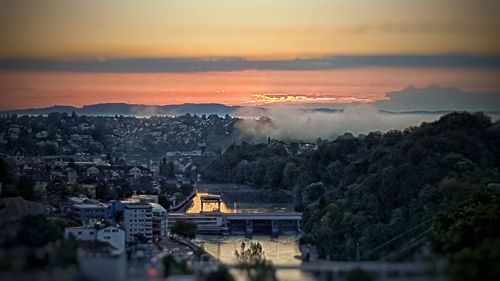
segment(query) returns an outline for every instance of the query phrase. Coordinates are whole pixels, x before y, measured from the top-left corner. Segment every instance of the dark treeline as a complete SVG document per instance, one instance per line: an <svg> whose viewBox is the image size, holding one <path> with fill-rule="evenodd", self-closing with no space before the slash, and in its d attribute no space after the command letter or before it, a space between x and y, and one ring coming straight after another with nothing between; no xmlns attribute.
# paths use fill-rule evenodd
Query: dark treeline
<svg viewBox="0 0 500 281"><path fill-rule="evenodd" d="M356 137L347 134L332 141L318 141L319 149L299 154L290 152L284 145L248 144L233 145L221 156L209 164L202 166L205 179L221 182L248 183L263 188L288 190L294 197L295 208L304 212L302 242L317 246L321 256L325 258L351 260L360 259L402 258L413 249L420 247L430 231L436 214L447 211L452 206L467 199L471 193L492 182L500 182L498 170L500 162L500 122L492 123L489 117L481 113L451 113L434 122L400 131L376 132Z"/></svg>

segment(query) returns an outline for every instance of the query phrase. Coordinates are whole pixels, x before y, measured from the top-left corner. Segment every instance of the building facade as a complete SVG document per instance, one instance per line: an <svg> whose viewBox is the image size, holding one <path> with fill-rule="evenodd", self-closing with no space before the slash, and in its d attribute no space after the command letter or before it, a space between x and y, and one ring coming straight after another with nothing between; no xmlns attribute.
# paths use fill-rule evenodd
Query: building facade
<svg viewBox="0 0 500 281"><path fill-rule="evenodd" d="M125 233L122 229L115 225L99 222L95 222L90 224L82 226L74 227L65 227L65 237L67 238L72 234L77 240L84 241L98 241L107 242L115 248L120 251L125 251Z"/></svg>
<svg viewBox="0 0 500 281"><path fill-rule="evenodd" d="M123 225L125 230L127 243L136 242L140 236L149 242L151 242L153 238L153 220L152 207L149 203L133 202L125 202L124 205L123 218L124 216Z"/></svg>
<svg viewBox="0 0 500 281"><path fill-rule="evenodd" d="M104 219L113 219L113 207L111 204L97 203L92 203L90 204L76 204L72 205L72 214L73 218L80 221L84 223L91 219L103 220Z"/></svg>

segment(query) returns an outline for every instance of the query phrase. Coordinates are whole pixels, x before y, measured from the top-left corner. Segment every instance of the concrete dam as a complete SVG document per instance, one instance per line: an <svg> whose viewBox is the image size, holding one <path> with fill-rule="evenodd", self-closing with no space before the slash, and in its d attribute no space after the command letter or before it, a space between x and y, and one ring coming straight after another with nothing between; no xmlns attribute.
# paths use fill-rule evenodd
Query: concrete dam
<svg viewBox="0 0 500 281"><path fill-rule="evenodd" d="M199 196L199 202L195 212L177 212L168 214L168 228L179 220L186 220L195 222L198 227L198 233L203 234L243 235L249 238L255 235L270 235L275 238L281 235L292 235L300 233L300 225L302 218L302 213L296 212L229 212L223 203L220 195L215 195L205 194Z"/></svg>

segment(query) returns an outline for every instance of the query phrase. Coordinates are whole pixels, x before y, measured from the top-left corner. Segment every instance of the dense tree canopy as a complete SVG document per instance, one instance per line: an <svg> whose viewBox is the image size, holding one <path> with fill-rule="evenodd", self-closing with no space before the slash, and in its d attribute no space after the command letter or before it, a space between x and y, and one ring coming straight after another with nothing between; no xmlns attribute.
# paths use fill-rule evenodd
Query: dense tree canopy
<svg viewBox="0 0 500 281"><path fill-rule="evenodd" d="M500 196L490 191L482 190L472 195L472 198L454 208L447 213L439 216L434 223L432 237L435 250L448 256L452 262L451 271L453 280L496 280L500 274Z"/></svg>
<svg viewBox="0 0 500 281"><path fill-rule="evenodd" d="M173 234L179 235L179 236L187 238L195 238L196 236L197 228L197 224L194 222L183 220L179 220L174 223L170 231Z"/></svg>
<svg viewBox="0 0 500 281"><path fill-rule="evenodd" d="M284 145L248 144L233 145L220 157L202 168L203 175L206 179L221 182L245 183L264 188L289 190L293 194L296 209L304 212L302 242L316 245L322 257L334 259L371 259L392 256L408 241L420 237L428 231L435 215L464 200L473 191L492 182L500 182L498 170L500 163L500 122L492 123L489 117L481 113L464 113L447 114L436 121L402 131L374 132L356 137L349 135L342 136L333 141L319 141L317 150L295 153Z"/></svg>

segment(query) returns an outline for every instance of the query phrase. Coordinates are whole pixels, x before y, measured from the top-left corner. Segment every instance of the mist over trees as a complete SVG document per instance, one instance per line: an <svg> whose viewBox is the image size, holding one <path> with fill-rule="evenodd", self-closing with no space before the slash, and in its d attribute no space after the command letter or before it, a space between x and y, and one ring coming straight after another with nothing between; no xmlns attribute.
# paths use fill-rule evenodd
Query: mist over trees
<svg viewBox="0 0 500 281"><path fill-rule="evenodd" d="M395 130L386 133L374 132L356 137L346 135L331 141L318 141L318 150L300 153L288 153L284 146L269 146L265 144L248 144L232 145L221 157L202 167L204 179L220 182L247 183L261 188L288 190L293 196L296 210L304 211L302 243L311 244L317 247L322 258L352 260L356 259L403 258L423 242L430 228L435 215L466 199L472 192L493 182L500 182L498 170L500 162L500 122L492 123L489 117L481 113L463 113L447 114L435 122L427 123L401 131ZM414 245L406 245L408 241L414 241ZM404 252L399 251L402 247L408 250Z"/></svg>

